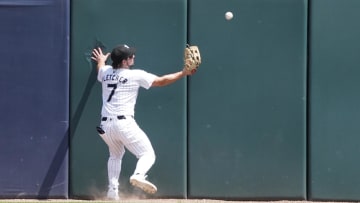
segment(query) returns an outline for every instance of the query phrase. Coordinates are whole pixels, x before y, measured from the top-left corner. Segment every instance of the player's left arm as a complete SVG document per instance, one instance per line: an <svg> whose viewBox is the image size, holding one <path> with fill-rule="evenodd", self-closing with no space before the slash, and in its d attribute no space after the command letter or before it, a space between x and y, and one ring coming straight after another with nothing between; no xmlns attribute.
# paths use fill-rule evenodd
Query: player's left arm
<svg viewBox="0 0 360 203"><path fill-rule="evenodd" d="M154 87L159 87L169 85L186 76L191 75L195 73L195 71L190 71L184 68L182 71L177 72L156 77L151 86Z"/></svg>
<svg viewBox="0 0 360 203"><path fill-rule="evenodd" d="M102 48L96 48L98 49L93 49L92 56L91 58L95 61L97 62L97 73L100 69L100 68L106 65L106 61L107 59L110 54L111 53L103 54L103 53L101 49Z"/></svg>

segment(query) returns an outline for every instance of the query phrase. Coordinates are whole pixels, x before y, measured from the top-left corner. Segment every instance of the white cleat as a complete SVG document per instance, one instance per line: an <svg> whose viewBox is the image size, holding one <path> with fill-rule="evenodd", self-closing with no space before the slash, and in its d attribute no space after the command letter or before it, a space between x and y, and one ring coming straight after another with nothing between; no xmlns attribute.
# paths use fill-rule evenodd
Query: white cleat
<svg viewBox="0 0 360 203"><path fill-rule="evenodd" d="M157 187L153 184L150 182L146 180L146 176L138 175L140 174L135 174L130 177L130 182L133 186L137 187L150 194L153 194L157 192Z"/></svg>
<svg viewBox="0 0 360 203"><path fill-rule="evenodd" d="M119 200L118 190L111 188L110 187L107 193L107 199L110 200Z"/></svg>

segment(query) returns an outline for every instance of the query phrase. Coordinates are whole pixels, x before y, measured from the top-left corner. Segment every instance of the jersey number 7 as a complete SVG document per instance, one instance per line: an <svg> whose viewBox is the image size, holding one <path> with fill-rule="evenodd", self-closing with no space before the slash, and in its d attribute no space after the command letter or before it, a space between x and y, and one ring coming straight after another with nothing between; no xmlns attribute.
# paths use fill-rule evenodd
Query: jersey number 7
<svg viewBox="0 0 360 203"><path fill-rule="evenodd" d="M111 99L114 94L117 87L117 84L108 84L107 87L112 88L113 88L107 100L107 102L110 102Z"/></svg>

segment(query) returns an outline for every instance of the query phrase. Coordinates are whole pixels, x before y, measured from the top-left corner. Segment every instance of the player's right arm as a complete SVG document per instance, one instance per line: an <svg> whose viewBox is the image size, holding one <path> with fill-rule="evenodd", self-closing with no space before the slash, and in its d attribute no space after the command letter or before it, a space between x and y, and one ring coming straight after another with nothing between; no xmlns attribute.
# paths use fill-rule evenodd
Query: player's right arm
<svg viewBox="0 0 360 203"><path fill-rule="evenodd" d="M98 49L93 49L92 56L91 58L95 61L97 62L97 72L99 72L100 68L106 65L106 63L105 65L107 59L110 54L111 53L108 53L104 55L101 49L102 48L96 48Z"/></svg>

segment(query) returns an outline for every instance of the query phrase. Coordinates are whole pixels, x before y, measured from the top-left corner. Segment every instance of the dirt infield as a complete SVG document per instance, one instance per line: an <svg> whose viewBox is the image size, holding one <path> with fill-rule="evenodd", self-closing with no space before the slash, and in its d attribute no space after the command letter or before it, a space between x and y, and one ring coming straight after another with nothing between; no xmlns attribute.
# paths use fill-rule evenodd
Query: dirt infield
<svg viewBox="0 0 360 203"><path fill-rule="evenodd" d="M222 200L200 199L144 199L140 200L138 199L130 200L132 199L125 200L113 201L109 201L101 200L103 201L95 200L77 200L69 199L65 200L53 199L45 200L23 199L0 199L0 203L6 203L4 202L15 203L19 203L23 202L30 203L49 202L54 203L73 203L86 202L97 203L110 202L131 203L314 203L317 201L290 201L286 200L272 201L231 201ZM331 202L319 201L319 203L354 203L352 202Z"/></svg>

